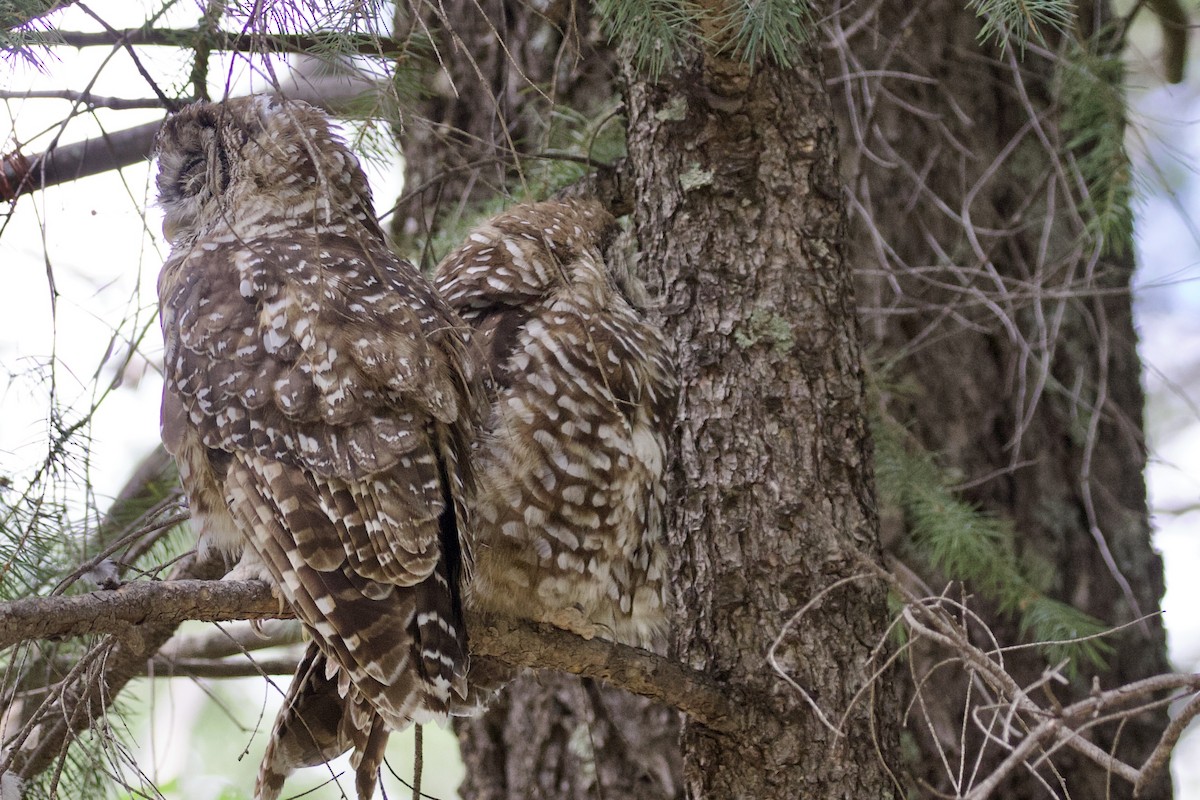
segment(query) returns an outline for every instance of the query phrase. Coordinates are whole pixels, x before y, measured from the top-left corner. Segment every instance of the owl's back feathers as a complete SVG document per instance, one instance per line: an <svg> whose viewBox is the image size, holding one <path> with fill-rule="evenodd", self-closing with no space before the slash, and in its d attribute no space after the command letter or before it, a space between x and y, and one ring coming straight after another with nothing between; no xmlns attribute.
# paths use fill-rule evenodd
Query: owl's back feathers
<svg viewBox="0 0 1200 800"><path fill-rule="evenodd" d="M477 560L470 601L480 608L551 622L581 633L646 647L659 645L665 628L664 473L666 438L676 384L665 339L634 301L640 287L607 264L601 251L616 222L596 201L555 201L515 206L479 228L439 265L434 284L474 331L491 408L474 458L479 490L474 510Z"/></svg>
<svg viewBox="0 0 1200 800"><path fill-rule="evenodd" d="M333 133L324 114L302 103L250 98L188 107L165 124L158 143L160 197L173 247L159 280L164 344L163 441L178 460L197 527L222 547L243 553L240 575L259 574L274 584L310 633L318 649L298 676L302 700L316 663L344 700L341 717L326 728L343 731L316 748L371 747L357 756L369 765L388 729L447 714L452 698L464 695L467 654L460 581L468 566L469 444L475 432L475 390L461 322L412 266L389 252L370 211L369 192L355 157ZM287 707L280 714L270 775L290 766L289 721L297 717ZM281 780L260 782L259 797L276 797ZM362 797L374 786L374 770L358 776Z"/></svg>

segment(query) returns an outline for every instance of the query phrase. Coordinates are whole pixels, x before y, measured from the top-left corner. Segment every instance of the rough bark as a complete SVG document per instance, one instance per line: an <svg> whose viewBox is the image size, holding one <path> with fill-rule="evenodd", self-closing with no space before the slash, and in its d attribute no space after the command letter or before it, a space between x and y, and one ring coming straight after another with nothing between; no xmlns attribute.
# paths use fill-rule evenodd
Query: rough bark
<svg viewBox="0 0 1200 800"><path fill-rule="evenodd" d="M544 673L524 676L506 687L482 718L456 723L468 772L459 794L472 800L603 798L607 800L639 800L680 796L680 761L677 741L678 713L657 704L571 676Z"/></svg>
<svg viewBox="0 0 1200 800"><path fill-rule="evenodd" d="M679 447L671 475L671 541L677 597L673 653L685 662L765 698L752 706L757 723L729 738L684 721L685 792L691 798L889 797L894 789L880 754L895 752L895 714L883 691L854 697L869 682L870 660L887 627L883 591L876 582L850 580L878 550L870 447L864 419L864 392L852 280L842 257L845 227L832 113L815 52L805 51L796 68L757 67L710 53L654 84L628 74L629 162L635 188L634 223L642 265L661 292L666 327L677 348L681 389L677 430ZM775 644L776 668L805 690L843 735L835 735L765 657ZM798 621L792 616L824 591L823 597Z"/></svg>
<svg viewBox="0 0 1200 800"><path fill-rule="evenodd" d="M688 488L674 530L701 525L682 551L699 566L679 574L686 610L677 645L692 666L740 680L748 665L697 643L762 632L768 601L805 600L848 570L845 553L809 536L838 512L824 493L847 476L824 464L818 486L804 484L806 471L827 456L834 465L857 445L826 440L780 415L796 408L823 426L842 418L852 393L823 374L829 361L857 362L851 346L796 311L837 305L813 301L837 272L812 268L836 250L840 232L817 224L847 182L853 211L848 254L860 286L860 314L884 376L887 407L961 481L965 498L1015 521L1020 559L1047 574L1039 589L1114 624L1157 609L1162 570L1147 540L1137 359L1127 297L1129 261L1086 252L1072 204L1079 187L1065 177L1052 54L1001 52L977 42L979 21L960 2L834 4L824 41L845 169L841 176L815 156L827 132L813 84L800 91L775 75L756 83L719 58L653 86L636 83L629 97L630 149L641 263L659 277L668 325L683 348L682 448L674 479ZM560 741L588 712L582 691L528 682L518 684L492 717L462 730L470 797L594 796L593 769ZM484 144L485 153L450 157L459 175L528 137L510 139L498 109L515 110L511 70L493 59L481 73L462 63L458 96L440 95L425 112L443 133L459 125L462 146ZM933 723L910 728L920 755L905 765L926 785L953 792L938 751L955 763L962 748L963 676L939 680L929 698ZM861 678L824 661L820 618L803 619L803 669L784 660L786 671L830 711ZM1122 633L1101 684L1106 688L1167 669L1161 626L1154 620ZM719 741L689 730L689 787L699 794L728 779ZM1148 714L1123 726L1117 752L1136 765L1163 726L1161 715ZM1061 753L1061 780L1075 796L1103 796L1104 773ZM790 528L803 532L808 562L783 581L793 563L751 535ZM435 138L415 136L407 149L415 187L444 167ZM807 765L799 742L825 741L810 715L776 737L774 748ZM456 200L513 174L503 170L442 186L441 197ZM975 598L976 607L1006 643L1022 640L1016 623ZM619 750L594 749L601 775L638 775ZM774 581L755 603L745 604L758 574L746 565L767 558ZM1044 661L1028 652L1008 659L1022 683L1040 675ZM772 219L793 221L800 241L780 245L764 233ZM735 361L755 378L740 389L712 377ZM1043 796L1043 785L1025 775L1002 788L1013 796ZM837 615L852 600L838 589L817 611ZM787 393L772 390L779 365L798 369ZM766 754L746 744L736 755L761 773ZM1103 558L1095 528L1131 589L1125 592ZM779 261L791 265L780 300L764 287L779 279ZM773 514L752 513L765 477ZM663 742L632 725L623 726L631 740ZM738 792L774 791L737 776ZM1093 734L1102 748L1113 744L1112 728ZM838 763L861 764L874 759L840 753ZM736 546L713 534L728 523ZM799 471L774 469L795 455ZM511 18L500 31L529 31ZM863 489L847 481L842 490L861 498ZM619 792L658 796L635 785ZM680 783L661 781L664 797ZM544 74L528 63L517 74ZM438 194L425 193L426 213Z"/></svg>
<svg viewBox="0 0 1200 800"><path fill-rule="evenodd" d="M755 731L734 741L693 724L686 727L687 781L674 754L675 713L568 678L522 679L487 717L462 728L470 797L673 797L686 790L694 797L882 796L891 792L875 751L896 752L890 727L872 728L872 705L887 698L860 698L837 740L762 657L781 632L778 665L836 722L866 678L866 660L884 625L878 592L863 582L835 587L795 625L791 614L853 571L856 557L876 555L853 306L840 253L842 176L850 187L854 213L847 254L860 283L860 310L877 358L888 365L886 407L961 480L964 497L1015 522L1023 564L1041 566L1042 590L1115 625L1158 609L1162 568L1148 541L1139 370L1127 291L1132 262L1088 250L1073 205L1080 189L1064 153L1052 52L1001 53L978 44L978 22L960 1L922 3L841 3L826 19L828 67L845 168L839 177L821 78L814 69L751 71L713 55L653 85L629 75L630 169L636 188L635 233L679 350L683 383L673 487L680 499L672 525L679 596L675 652L694 668L765 693ZM453 19L457 33L439 41L446 71L408 128L409 186L422 189L397 218L406 233L424 233L434 209L495 194L517 175L516 154L541 144L548 98L566 97L575 106L608 96L605 67L581 4L549 4L540 15L517 1L455 2L425 22L437 37ZM963 708L959 677L926 694L934 724L912 728L921 755L905 766L937 791L954 792L939 755L958 762ZM1162 626L1154 619L1120 633L1100 685L1106 688L1167 670ZM1163 713L1092 731L1096 743L1136 765L1164 726ZM1077 797L1105 796L1110 777L1064 753L1041 778ZM63 733L103 707L98 696L66 696ZM1004 642L1020 641L1016 623L975 598L976 608ZM1006 661L1022 682L1038 677L1045 662L1029 651ZM1024 775L1004 785L1002 796L1044 796L1040 780ZM547 58L545 32L568 45L560 58ZM57 744L24 760L25 771L57 754ZM1063 701L1085 696L1092 676L1087 673ZM1097 28L1104 13L1080 23L1085 34ZM1165 780L1142 796L1169 796Z"/></svg>
<svg viewBox="0 0 1200 800"><path fill-rule="evenodd" d="M1142 397L1130 299L1131 258L1101 255L1081 229L1078 179L1060 123L1063 111L1055 72L1068 48L1004 53L978 42L979 21L960 2L839 4L826 23L827 56L853 207L850 256L859 279L864 321L882 374L887 413L904 423L961 483L963 497L1015 523L1019 559L1041 579L1038 589L1115 626L1158 611L1163 587L1160 559L1151 548L1143 478ZM922 754L907 765L924 782L942 792L955 792L938 750L956 765L960 754L967 675L942 671L934 691L925 691L932 723L911 725ZM1106 688L1167 671L1162 621L1155 617L1115 635L1108 669L1095 677ZM1025 773L1001 787L1000 797L1049 796L1041 781L1074 797L1104 797L1110 776L1070 755L1055 758L1057 772ZM1092 731L1095 743L1136 765L1149 752L1167 720L1163 711ZM972 602L1003 643L1022 642L1016 621L975 598ZM1036 651L1025 650L1005 659L1022 685L1040 677L1047 663ZM1081 679L1065 693L1062 703L1085 696L1093 677L1085 664ZM1106 19L1104 4L1095 4L1099 16L1081 21L1079 35L1090 36ZM984 776L1004 753L991 746L977 774ZM982 746L974 726L967 725L967 750ZM1162 779L1145 796L1169 796L1169 783ZM925 573L928 584L940 590L945 577Z"/></svg>
<svg viewBox="0 0 1200 800"><path fill-rule="evenodd" d="M761 71L752 81L734 62L721 61L732 74L679 74L671 91L656 93L639 83L627 97L631 115L630 153L640 206L636 224L642 258L663 285L673 334L686 348L682 377L697 393L683 399L683 450L674 480L676 492L688 491L672 546L697 561L676 577L690 592L681 600L680 641L689 665L764 692L754 736L743 745L694 725L686 736L693 760L689 790L694 796L792 796L802 790L883 796L890 791L875 748L887 750L892 731L871 728L874 695L855 706L842 739L832 736L763 658L794 612L819 591L853 572L859 553L872 557L875 538L853 302L840 256L842 214L829 109L818 72ZM674 741L675 714L616 693L590 691L569 678L543 678L511 684L485 719L458 725L469 777L460 791L468 798L676 797L683 793ZM515 115L502 130L491 110L510 109L512 68L479 70L499 85L480 80L473 65L450 66L459 95L434 98L421 115L438 123L422 133L419 121L405 132L410 185L424 191L425 210L404 212L410 234L425 224L436 193L455 202L494 193L513 142L499 133L523 125ZM879 588L853 584L837 588L780 645L779 667L811 692L835 720L866 681L866 660L885 627ZM496 60L495 42L485 37L471 50L480 66ZM672 125L677 99L692 103L685 120ZM492 21L500 32L523 29L504 15ZM711 138L703 159L696 163L688 150ZM681 190L685 175L700 180L691 192ZM423 190L433 174L440 174L436 192ZM762 132L747 151L746 132ZM447 140L460 152L445 161ZM545 68L526 64L525 76Z"/></svg>

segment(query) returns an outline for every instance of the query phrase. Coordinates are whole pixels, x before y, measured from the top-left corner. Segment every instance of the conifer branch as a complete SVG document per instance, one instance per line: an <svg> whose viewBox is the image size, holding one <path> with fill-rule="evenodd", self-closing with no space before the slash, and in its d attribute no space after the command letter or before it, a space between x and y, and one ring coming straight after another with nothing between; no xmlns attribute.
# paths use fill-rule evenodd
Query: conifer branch
<svg viewBox="0 0 1200 800"><path fill-rule="evenodd" d="M224 621L291 617L265 583L254 581L181 580L131 582L118 589L65 597L30 598L0 605L0 648L22 641L101 633L112 634L123 642L126 650L148 657L165 641L143 635L144 629L160 630L187 620ZM706 727L725 732L735 729L741 716L733 693L706 675L671 660L640 649L599 640L586 640L551 626L487 615L467 614L473 654L520 667L552 669L601 680L640 695L656 699L681 710Z"/></svg>
<svg viewBox="0 0 1200 800"><path fill-rule="evenodd" d="M143 612L144 623L134 625L135 617L126 610L124 618L117 612L107 626L117 634L93 647L63 679L51 686L48 695L15 737L5 743L5 751L0 759L0 777L9 772L21 780L26 780L44 771L62 755L72 740L99 720L129 680L143 674L148 654L154 653L172 636L181 619L172 619L169 614L152 614L147 610ZM214 580L224 572L224 565L220 559L204 559L189 553L172 570L172 580ZM7 618L11 606L17 606L18 615L30 613L29 599L3 606L0 618ZM77 612L67 625L81 625L80 616ZM74 598L50 597L41 600L53 603ZM46 621L31 623L36 628L47 630ZM93 628L100 631L106 626L98 622Z"/></svg>
<svg viewBox="0 0 1200 800"><path fill-rule="evenodd" d="M43 44L50 46L66 46L78 48L125 45L138 46L161 46L193 49L203 47L213 50L243 52L289 54L308 54L327 51L336 43L338 53L394 59L405 55L404 44L394 39L372 35L358 35L339 33L335 35L266 33L235 33L219 30L187 29L133 28L94 32L74 31L54 31Z"/></svg>
<svg viewBox="0 0 1200 800"><path fill-rule="evenodd" d="M273 599L266 585L253 582L217 582L187 579L163 581L133 581L113 590L103 590L79 595L29 598L15 601L0 606L0 648L31 639L49 639L89 634L106 633L128 638L145 626L194 620L210 622L238 619L265 619L283 616L279 602Z"/></svg>
<svg viewBox="0 0 1200 800"><path fill-rule="evenodd" d="M53 12L74 4L75 0L32 0L29 2L20 4L16 3L6 3L0 4L0 29L8 30L29 24Z"/></svg>

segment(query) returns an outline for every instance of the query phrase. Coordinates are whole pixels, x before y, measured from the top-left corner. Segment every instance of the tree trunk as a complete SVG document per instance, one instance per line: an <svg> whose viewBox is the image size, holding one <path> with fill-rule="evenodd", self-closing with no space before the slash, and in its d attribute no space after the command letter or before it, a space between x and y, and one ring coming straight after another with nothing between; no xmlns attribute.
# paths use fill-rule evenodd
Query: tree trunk
<svg viewBox="0 0 1200 800"><path fill-rule="evenodd" d="M874 522L861 418L858 354L839 250L845 240L886 413L902 422L960 485L962 497L1014 522L1019 560L1041 591L1115 625L1158 610L1162 568L1150 545L1142 477L1141 394L1128 294L1130 259L1101 254L1084 230L1076 168L1059 127L1062 53L1004 51L978 43L979 20L959 2L837 4L823 26L827 82L811 71L749 70L714 55L652 85L628 74L629 153L640 264L657 286L667 327L681 350L680 450L672 475L678 506L672 529L678 597L675 654L726 681L765 693L759 735L730 742L691 725L685 729L686 779L671 776L671 714L611 692L601 704L573 679L546 676L518 681L486 719L459 728L469 769L465 797L675 797L720 797L862 796L890 792L875 751L899 753L882 708L873 730L862 698L838 742L762 657L779 633L778 665L835 722L865 678L865 659L885 626L876 591L864 582L836 587L792 626L789 615L855 569L853 552L872 556ZM913 747L901 767L926 786L951 794L971 788L945 767L985 746L971 725L963 739L966 674L942 673L923 692L929 718L909 717ZM1105 688L1167 670L1162 625L1154 618L1120 633L1100 682ZM1073 796L1103 796L1108 775L1062 751L1054 755L1057 774L1017 774L997 796L1051 796L1042 781ZM1091 731L1095 743L1136 764L1162 731L1163 714ZM1016 619L998 613L968 585L963 593L1004 644L1023 641ZM1005 656L1019 681L1041 676L1046 660L1029 649ZM835 169L825 87L832 93L843 167ZM465 113L495 106L466 92L454 100ZM842 185L852 202L849 233L839 226ZM1002 753L985 748L977 776L986 775ZM1087 691L1092 675L1085 670L1069 697ZM424 151L410 144L405 153L419 165ZM1148 796L1169 796L1165 779ZM942 576L923 575L940 590Z"/></svg>
<svg viewBox="0 0 1200 800"><path fill-rule="evenodd" d="M654 84L627 72L628 146L640 263L661 292L666 328L677 349L681 390L677 430L679 447L671 475L670 541L676 594L673 656L746 692L753 723L735 737L722 737L685 720L683 740L688 798L888 797L894 789L879 753L894 753L897 713L885 690L854 697L870 681L872 649L882 647L887 618L882 587L862 577L862 562L879 556L870 449L864 417L864 387L851 275L842 258L845 227L833 116L815 52L805 49L796 68L757 67L710 52ZM819 717L788 681L803 687L829 722ZM817 600L801 619L797 611Z"/></svg>
<svg viewBox="0 0 1200 800"><path fill-rule="evenodd" d="M826 21L827 56L853 210L849 254L860 282L863 321L880 365L888 414L903 422L961 485L963 497L1014 522L1018 557L1041 591L1114 626L1158 612L1163 583L1160 559L1151 547L1143 477L1142 394L1129 296L1132 258L1102 252L1083 225L1089 213L1080 199L1079 157L1061 123L1068 109L1060 88L1071 43L1006 52L978 43L979 21L961 2L948 0L914 5L840 3ZM924 694L931 723L911 725L921 748L907 768L939 791L954 794L956 779L942 763L959 764L968 675L951 682L946 669ZM1112 636L1109 668L1095 677L1104 689L1169 670L1161 621L1157 616ZM1074 797L1104 797L1110 776L1066 753L1058 753L1055 772L1019 773L996 796L1049 797L1041 781ZM1166 725L1165 711L1092 730L1093 742L1137 766ZM1041 676L1048 664L1036 650L1007 654L1005 664L1024 686ZM1023 641L1016 622L976 598L972 604L1005 645ZM974 726L968 724L967 762L984 749L978 775L986 775L1005 752L979 743ZM1096 32L1108 13L1079 22L1086 45L1102 57L1119 57ZM1092 671L1084 670L1060 701L1076 700L1092 687ZM1169 782L1164 778L1147 797L1169 796ZM940 590L946 576L924 575L929 585Z"/></svg>
<svg viewBox="0 0 1200 800"><path fill-rule="evenodd" d="M556 800L560 799L649 800L678 797L681 791L677 712L619 690L606 689L593 682L571 676L544 673L524 676L505 687L482 718L456 721L467 773L459 794L471 800Z"/></svg>

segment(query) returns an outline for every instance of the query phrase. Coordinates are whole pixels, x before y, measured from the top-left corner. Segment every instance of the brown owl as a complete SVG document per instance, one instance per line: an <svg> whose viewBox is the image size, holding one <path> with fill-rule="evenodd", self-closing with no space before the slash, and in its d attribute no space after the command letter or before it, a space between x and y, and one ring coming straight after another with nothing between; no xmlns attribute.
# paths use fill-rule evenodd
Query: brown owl
<svg viewBox="0 0 1200 800"><path fill-rule="evenodd" d="M659 645L665 629L664 468L666 431L674 398L675 378L663 336L637 305L641 285L607 265L600 249L616 223L597 201L567 201L517 205L471 233L467 242L439 263L434 283L449 303L474 330L490 407L474 458L478 492L473 512L476 564L469 603L479 608L553 623L581 634L647 647Z"/></svg>
<svg viewBox="0 0 1200 800"><path fill-rule="evenodd" d="M260 576L274 585L305 626L313 640L280 715L257 786L258 798L275 798L290 768L320 762L354 747L359 797L370 797L388 731L446 713L453 700L464 695L467 652L459 588L470 559L465 545L472 484L468 463L476 406L463 325L415 268L389 252L371 206L369 188L357 160L320 111L306 104L262 96L191 105L165 122L157 143L159 197L171 250L158 282L165 344L162 436L177 461L202 544L243 554L239 577Z"/></svg>

